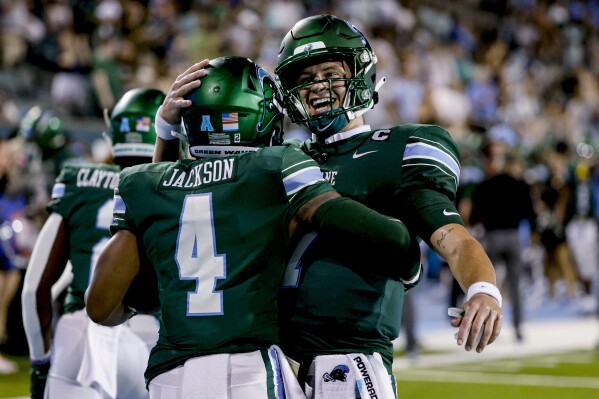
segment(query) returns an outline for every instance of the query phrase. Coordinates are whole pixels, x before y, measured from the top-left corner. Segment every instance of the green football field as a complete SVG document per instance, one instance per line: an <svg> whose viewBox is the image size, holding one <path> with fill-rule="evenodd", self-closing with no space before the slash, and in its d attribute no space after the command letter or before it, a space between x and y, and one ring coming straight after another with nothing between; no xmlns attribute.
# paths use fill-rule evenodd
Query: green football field
<svg viewBox="0 0 599 399"><path fill-rule="evenodd" d="M599 351L580 351L551 355L547 355L458 364L440 367L417 367L401 371L398 375L398 398L489 399L599 399Z"/></svg>
<svg viewBox="0 0 599 399"><path fill-rule="evenodd" d="M421 399L438 398L451 399L599 399L599 351L578 351L575 352L518 358L513 358L457 364L439 367L432 366L403 369L398 374L398 398ZM0 398L18 398L25 397L28 391L28 358L8 357L19 362L20 373L8 376L0 376Z"/></svg>

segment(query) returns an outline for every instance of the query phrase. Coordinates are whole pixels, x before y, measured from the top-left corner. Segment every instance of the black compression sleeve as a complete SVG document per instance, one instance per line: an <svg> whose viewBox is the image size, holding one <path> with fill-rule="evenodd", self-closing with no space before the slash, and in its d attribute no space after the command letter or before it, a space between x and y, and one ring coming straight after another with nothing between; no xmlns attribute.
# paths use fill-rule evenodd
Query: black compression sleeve
<svg viewBox="0 0 599 399"><path fill-rule="evenodd" d="M349 198L339 197L322 204L315 213L313 221L321 232L354 239L360 239L364 244L364 251L371 251L375 250L380 253L384 251L383 255L389 259L397 259L409 249L411 239L406 226L399 220L385 216Z"/></svg>

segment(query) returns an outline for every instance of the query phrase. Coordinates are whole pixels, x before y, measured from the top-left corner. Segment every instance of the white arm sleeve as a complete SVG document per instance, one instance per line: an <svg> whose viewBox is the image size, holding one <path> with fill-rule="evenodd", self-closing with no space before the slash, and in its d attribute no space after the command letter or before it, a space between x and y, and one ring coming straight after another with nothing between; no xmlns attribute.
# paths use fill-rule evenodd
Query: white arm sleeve
<svg viewBox="0 0 599 399"><path fill-rule="evenodd" d="M60 277L52 287L51 294L52 292L52 302L56 301L57 299L71 283L74 277L72 271L72 265L69 260L66 265L65 269Z"/></svg>
<svg viewBox="0 0 599 399"><path fill-rule="evenodd" d="M52 213L47 220L41 230L33 250L25 275L23 288L21 296L22 304L22 312L24 327L29 347L30 357L33 361L40 361L49 358L49 352L44 351L44 342L37 310L36 293L53 245L56 239L58 231L63 219L59 214Z"/></svg>

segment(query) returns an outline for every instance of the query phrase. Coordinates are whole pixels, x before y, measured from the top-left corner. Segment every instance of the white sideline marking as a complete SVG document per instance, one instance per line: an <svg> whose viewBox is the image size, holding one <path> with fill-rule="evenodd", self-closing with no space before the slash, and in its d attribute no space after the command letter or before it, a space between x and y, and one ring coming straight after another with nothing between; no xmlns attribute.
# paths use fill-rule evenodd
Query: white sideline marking
<svg viewBox="0 0 599 399"><path fill-rule="evenodd" d="M574 377L539 375L507 374L498 374L463 372L442 371L430 370L403 370L397 377L399 381L422 381L447 382L477 384L516 385L525 386L536 386L555 387L578 388L599 389L599 378L587 377Z"/></svg>

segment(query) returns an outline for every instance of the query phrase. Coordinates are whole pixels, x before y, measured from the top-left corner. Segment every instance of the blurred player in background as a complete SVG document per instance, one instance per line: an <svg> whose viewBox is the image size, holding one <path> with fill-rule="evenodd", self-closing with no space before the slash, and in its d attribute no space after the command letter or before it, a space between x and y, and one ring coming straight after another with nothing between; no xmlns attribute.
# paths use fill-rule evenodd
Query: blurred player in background
<svg viewBox="0 0 599 399"><path fill-rule="evenodd" d="M35 105L27 110L20 123L18 133L18 138L21 142L24 155L23 180L31 187L27 190L32 191L29 212L36 215L38 219L47 217L46 208L48 201L48 195L58 174L65 165L75 161L76 155L69 144L69 137L66 131L64 122L62 117L52 110L39 105Z"/></svg>
<svg viewBox="0 0 599 399"><path fill-rule="evenodd" d="M110 126L113 164L68 165L63 168L52 190L52 197L48 207L51 213L43 227L35 246L26 274L22 293L23 319L31 356L31 398L43 398L45 389L48 398L144 398L148 396L143 379L143 372L148 356L147 344L126 326L110 329L91 323L84 310L84 294L100 252L110 238L109 227L112 222L113 197L121 168L151 161L155 139L154 115L165 96L159 89L139 88L128 91L115 106L110 117ZM72 265L72 276L64 303L64 314L59 318L54 330L53 313L53 286L68 266Z"/></svg>
<svg viewBox="0 0 599 399"><path fill-rule="evenodd" d="M124 170L115 195L115 222L110 228L114 234L100 257L87 293L87 310L94 321L107 325L120 324L133 314L121 301L131 281L143 268L144 260L150 261L157 275L162 308L159 340L152 351L146 373L151 399L191 397L256 399L305 397L278 346L277 292L282 277L291 235L298 223L309 223L313 228L362 242L364 247L392 256L401 256L409 246L409 236L403 223L379 214L351 200L339 196L323 178L316 163L296 146L268 146L280 140L283 115L274 81L264 70L246 58L222 57L192 66L174 82L157 117L159 140L171 138L171 131L179 129L181 118L193 160L142 165ZM356 256L363 247L353 246L342 250ZM178 151L178 140L172 140L172 146Z"/></svg>

